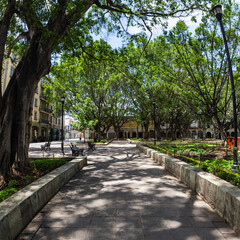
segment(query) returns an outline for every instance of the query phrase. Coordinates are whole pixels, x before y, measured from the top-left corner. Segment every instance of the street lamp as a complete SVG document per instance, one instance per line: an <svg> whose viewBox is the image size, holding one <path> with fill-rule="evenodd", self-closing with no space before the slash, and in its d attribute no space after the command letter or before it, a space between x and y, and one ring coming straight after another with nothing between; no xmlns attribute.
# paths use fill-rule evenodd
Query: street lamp
<svg viewBox="0 0 240 240"><path fill-rule="evenodd" d="M231 84L232 90L233 110L234 129L234 143L233 154L234 158L232 168L234 170L238 170L239 168L238 161L238 157L237 138L237 119L236 104L235 89L234 85L232 68L230 56L226 38L224 29L222 21L222 5L217 5L212 8L212 11L216 17L220 24L221 31L222 33L226 51L228 64L230 77Z"/></svg>
<svg viewBox="0 0 240 240"><path fill-rule="evenodd" d="M156 106L155 102L153 102L154 112L153 111L154 119L154 145L156 145L156 137L155 124L155 110Z"/></svg>
<svg viewBox="0 0 240 240"><path fill-rule="evenodd" d="M51 135L50 137L51 131L51 121L49 121L49 143L51 140Z"/></svg>
<svg viewBox="0 0 240 240"><path fill-rule="evenodd" d="M61 146L62 153L64 156L64 137L63 122L64 111L64 107L65 97L63 96L61 97L62 109L62 121L61 136L61 141L62 139Z"/></svg>

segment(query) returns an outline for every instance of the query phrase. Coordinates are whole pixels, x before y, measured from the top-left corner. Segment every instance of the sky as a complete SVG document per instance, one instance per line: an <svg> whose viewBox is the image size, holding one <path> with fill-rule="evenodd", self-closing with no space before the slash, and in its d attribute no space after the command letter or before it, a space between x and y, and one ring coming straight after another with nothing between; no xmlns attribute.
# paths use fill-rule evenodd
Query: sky
<svg viewBox="0 0 240 240"><path fill-rule="evenodd" d="M169 30L176 25L176 23L180 20L184 20L185 22L189 27L190 31L194 31L195 29L199 24L201 20L201 12L199 11L197 12L195 12L195 14L197 21L196 23L192 22L191 19L192 16L187 17L183 18L172 18L168 20L168 30ZM96 40L98 40L101 38L108 42L113 48L117 48L122 46L122 39L117 37L115 34L109 34L103 30L98 36L94 36L95 41ZM157 26L152 29L153 33L153 38L162 34L162 28L161 26ZM130 34L136 34L142 32L140 31L142 30L137 27L130 27L129 26L128 31ZM150 32L149 35L150 37Z"/></svg>
<svg viewBox="0 0 240 240"><path fill-rule="evenodd" d="M188 17L182 18L169 18L168 23L168 30L169 30L176 25L176 23L180 20L184 20L187 25L189 26L189 30L193 32L198 26L201 21L201 17L202 17L201 11L195 11L194 14ZM113 48L117 48L122 46L122 41L120 37L119 39L116 35L112 34L111 35L104 31L97 36L93 36L95 40L99 40L101 38L108 42ZM162 31L161 26L156 26L153 30L153 38L162 34ZM128 29L130 34L134 34L139 33L142 31L137 27L129 27ZM196 16L197 23L191 21L191 19L193 15ZM240 5L240 0L235 0L236 3Z"/></svg>

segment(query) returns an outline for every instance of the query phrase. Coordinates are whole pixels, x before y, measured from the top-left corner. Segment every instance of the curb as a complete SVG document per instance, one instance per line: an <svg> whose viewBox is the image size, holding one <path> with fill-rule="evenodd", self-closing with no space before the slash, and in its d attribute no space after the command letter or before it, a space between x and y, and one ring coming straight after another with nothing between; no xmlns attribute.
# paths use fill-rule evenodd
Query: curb
<svg viewBox="0 0 240 240"><path fill-rule="evenodd" d="M205 200L209 203L220 216L225 219L240 237L240 189L239 189L228 182L210 173L205 172L198 168L192 166L178 159L149 148L141 145L142 144L137 144L137 148L144 153L149 157L153 158L154 161L161 165L167 170L173 174L195 192L201 196Z"/></svg>
<svg viewBox="0 0 240 240"><path fill-rule="evenodd" d="M9 198L4 201L0 204L0 239L12 240L18 236L18 235L24 228L32 219L41 208L54 196L63 185L67 182L79 171L85 166L87 165L87 157L80 157L74 159L71 161L45 175L27 186L16 193Z"/></svg>

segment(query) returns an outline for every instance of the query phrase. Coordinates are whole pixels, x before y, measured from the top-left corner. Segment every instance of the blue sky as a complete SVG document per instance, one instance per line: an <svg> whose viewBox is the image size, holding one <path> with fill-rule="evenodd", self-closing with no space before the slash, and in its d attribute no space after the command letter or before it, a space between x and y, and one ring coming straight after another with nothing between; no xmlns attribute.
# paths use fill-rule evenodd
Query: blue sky
<svg viewBox="0 0 240 240"><path fill-rule="evenodd" d="M197 19L197 22L195 23L191 21L191 18L193 15L185 18L172 18L168 20L168 27L169 31L173 26L175 26L178 21L180 20L184 20L189 27L191 31L194 31L196 27L197 27L201 20L201 12L199 11L197 12L196 10L195 15ZM102 31L98 36L94 36L94 39L98 40L101 38L108 42L113 48L116 48L121 47L122 43L122 39L117 37L115 34L111 34L107 33L107 31L102 30ZM162 28L161 26L157 26L152 29L153 31L153 38L161 34L162 34ZM142 30L137 27L129 27L128 30L129 33L132 34L140 33L141 31Z"/></svg>
<svg viewBox="0 0 240 240"><path fill-rule="evenodd" d="M190 31L194 32L194 31L201 21L201 17L202 17L201 11L195 11L191 16L183 18L170 18L168 21L168 28L169 30L176 25L176 23L180 20L184 20L185 22L189 27ZM96 40L101 38L108 42L113 48L117 48L122 46L122 40L121 38L117 38L117 36L113 34L109 35L106 31L102 31L98 36L94 36L94 40L95 38ZM153 30L153 38L157 36L162 34L162 30L161 26L156 26ZM139 33L142 31L137 27L129 27L128 29L130 34L134 34ZM197 23L191 21L192 16L196 16ZM236 3L240 5L240 0L235 0Z"/></svg>

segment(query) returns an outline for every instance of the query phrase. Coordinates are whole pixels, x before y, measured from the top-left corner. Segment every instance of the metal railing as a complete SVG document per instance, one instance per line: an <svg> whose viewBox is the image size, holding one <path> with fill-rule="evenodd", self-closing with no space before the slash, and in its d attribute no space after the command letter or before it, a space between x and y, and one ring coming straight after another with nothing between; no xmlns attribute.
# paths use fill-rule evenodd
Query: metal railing
<svg viewBox="0 0 240 240"><path fill-rule="evenodd" d="M52 113L52 109L46 108L48 107L41 106L40 105L39 110L42 111L49 113Z"/></svg>
<svg viewBox="0 0 240 240"><path fill-rule="evenodd" d="M40 118L39 121L39 123L42 123L49 124L49 120L43 119Z"/></svg>

